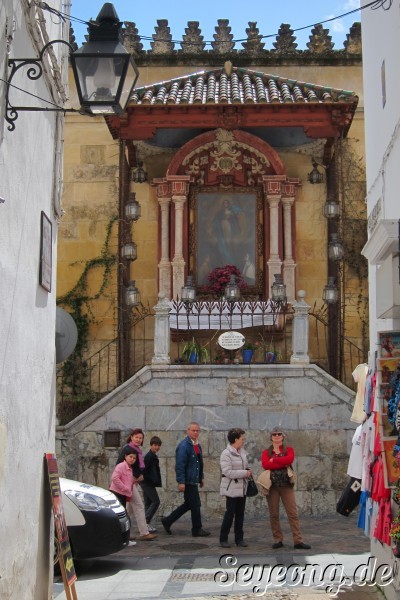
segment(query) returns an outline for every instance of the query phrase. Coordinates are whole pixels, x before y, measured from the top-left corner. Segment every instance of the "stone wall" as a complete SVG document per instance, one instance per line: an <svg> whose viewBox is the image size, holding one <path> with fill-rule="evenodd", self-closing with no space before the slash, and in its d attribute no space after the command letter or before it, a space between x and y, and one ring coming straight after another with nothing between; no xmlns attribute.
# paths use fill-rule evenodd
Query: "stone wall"
<svg viewBox="0 0 400 600"><path fill-rule="evenodd" d="M345 484L349 450L355 425L349 421L353 405L354 393L314 365L299 367L292 365L261 365L145 367L135 376L66 426L57 428L57 449L60 471L64 476L108 487L119 448L104 448L104 431L121 430L121 444L132 427L141 427L145 432L144 451L148 449L150 437L156 434L164 441L159 454L164 486L160 493L162 503L158 515L166 514L179 503L174 470L176 445L183 437L187 425L191 420L198 421L202 428L201 438L205 459L205 486L201 493L204 515L222 514L225 505L219 494L220 473L219 457L226 444L226 433L232 427L238 426L246 430L246 447L254 472L260 473L260 453L269 443L269 432L273 426L280 425L288 434L288 443L294 446L296 454L295 469L298 475L296 490L298 505L302 514L326 514L334 511L336 502ZM261 509L265 499L258 497L248 502L248 514L254 514Z"/></svg>

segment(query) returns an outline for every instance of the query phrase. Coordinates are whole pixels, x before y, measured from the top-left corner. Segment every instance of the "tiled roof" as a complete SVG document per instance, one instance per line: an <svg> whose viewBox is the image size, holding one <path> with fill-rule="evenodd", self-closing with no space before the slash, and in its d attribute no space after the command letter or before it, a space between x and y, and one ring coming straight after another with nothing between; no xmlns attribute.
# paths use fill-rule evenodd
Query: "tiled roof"
<svg viewBox="0 0 400 600"><path fill-rule="evenodd" d="M204 104L297 104L312 103L320 104L340 102L347 102L357 104L358 98L354 92L304 82L241 68L232 67L230 63L226 63L224 68L198 72L193 74L135 89L130 102L137 105L171 105Z"/></svg>

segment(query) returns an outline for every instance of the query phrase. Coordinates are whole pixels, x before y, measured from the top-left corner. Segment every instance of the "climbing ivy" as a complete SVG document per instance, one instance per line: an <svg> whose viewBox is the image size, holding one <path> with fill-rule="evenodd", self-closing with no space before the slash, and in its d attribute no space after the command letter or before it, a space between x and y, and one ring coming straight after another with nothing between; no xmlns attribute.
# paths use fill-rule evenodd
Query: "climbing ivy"
<svg viewBox="0 0 400 600"><path fill-rule="evenodd" d="M116 261L116 256L110 251L110 242L113 225L118 220L118 216L113 216L107 225L105 240L99 256L93 258L87 261L76 261L71 265L84 264L84 268L76 284L69 292L57 298L57 304L66 308L75 321L78 331L78 340L74 351L70 357L63 363L61 368L64 391L68 389L68 395L80 400L88 400L90 395L89 384L89 374L87 362L83 359L87 349L90 323L94 323L95 319L92 308L92 303L103 295L110 282L111 273ZM88 276L94 270L102 267L103 273L102 282L97 292L89 295L88 286Z"/></svg>

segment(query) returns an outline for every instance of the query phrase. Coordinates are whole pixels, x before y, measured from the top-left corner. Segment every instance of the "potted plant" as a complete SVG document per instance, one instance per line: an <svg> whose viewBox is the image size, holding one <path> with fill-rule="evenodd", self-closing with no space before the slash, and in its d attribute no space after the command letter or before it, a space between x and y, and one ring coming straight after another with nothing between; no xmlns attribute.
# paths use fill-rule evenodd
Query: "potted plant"
<svg viewBox="0 0 400 600"><path fill-rule="evenodd" d="M249 364L252 360L256 346L257 345L251 342L245 342L245 343L241 350L242 350L242 355L243 363L245 364Z"/></svg>
<svg viewBox="0 0 400 600"><path fill-rule="evenodd" d="M192 339L186 342L183 348L182 353L182 358L191 364L206 363L209 357L208 351L206 347L202 346L192 336Z"/></svg>
<svg viewBox="0 0 400 600"><path fill-rule="evenodd" d="M283 357L282 356L280 352L276 352L274 346L272 337L269 343L266 343L261 333L260 334L261 341L260 345L263 349L264 353L264 358L265 362L270 364L276 362L274 361L279 360Z"/></svg>

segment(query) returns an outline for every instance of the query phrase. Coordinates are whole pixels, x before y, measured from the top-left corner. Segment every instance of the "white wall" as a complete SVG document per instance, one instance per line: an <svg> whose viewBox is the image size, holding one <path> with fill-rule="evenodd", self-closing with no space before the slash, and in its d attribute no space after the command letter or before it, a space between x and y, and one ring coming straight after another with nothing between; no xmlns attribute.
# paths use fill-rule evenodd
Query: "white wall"
<svg viewBox="0 0 400 600"><path fill-rule="evenodd" d="M400 106L398 101L400 92L400 76L398 66L398 59L400 48L400 7L398 2L393 2L388 11L381 7L376 10L366 9L362 11L362 29L364 93L366 137L367 179L367 199L368 213L370 220L374 210L381 202L381 209L377 214L376 227L370 227L369 240L363 251L369 260L370 351L377 350L377 332L400 330L400 320L377 318L376 303L377 296L388 294L393 285L398 285L398 281L390 277L378 285L376 280L379 267L386 255L395 253L397 244L397 221L400 217L399 184L400 148ZM371 554L377 558L378 563L397 568L397 574L394 582L383 589L386 599L391 600L399 597L400 580L395 558L389 546L383 545L371 538ZM386 104L382 104L382 66L383 62L385 66ZM392 221L391 236L387 236ZM368 0L363 0L362 5L366 4ZM389 247L388 239L392 240ZM384 5L389 8L389 2Z"/></svg>
<svg viewBox="0 0 400 600"><path fill-rule="evenodd" d="M0 478L0 599L5 600L44 600L52 597L52 570L51 509L46 471L43 464L44 453L54 451L55 409L55 303L57 221L54 208L58 205L59 174L53 182L54 159L60 152L60 137L62 129L62 113L20 112L13 132L8 132L6 123L0 123L0 195L4 200L0 205ZM36 56L37 52L27 28L23 9L27 2L0 2L0 50L4 49L6 17L15 21L15 31L10 47L10 57ZM52 251L53 255L52 288L50 294L39 285L41 211L45 212L52 223ZM25 79L23 87L37 94L49 96L49 91L43 80L36 84ZM5 53L0 52L0 71L3 77L6 70ZM4 114L4 84L0 88L1 114ZM63 32L53 32L51 39L60 38ZM62 7L60 2L49 2L50 6ZM20 97L21 104L28 104Z"/></svg>

